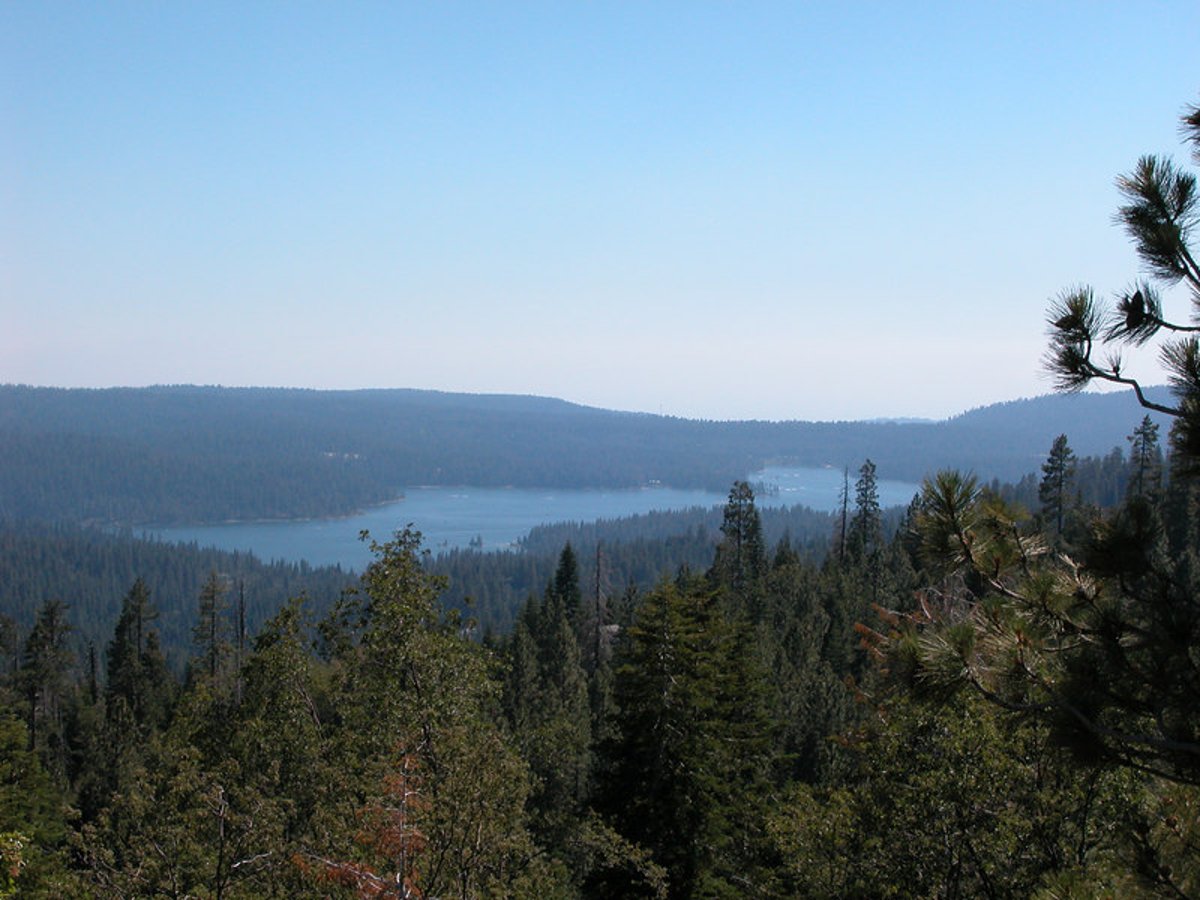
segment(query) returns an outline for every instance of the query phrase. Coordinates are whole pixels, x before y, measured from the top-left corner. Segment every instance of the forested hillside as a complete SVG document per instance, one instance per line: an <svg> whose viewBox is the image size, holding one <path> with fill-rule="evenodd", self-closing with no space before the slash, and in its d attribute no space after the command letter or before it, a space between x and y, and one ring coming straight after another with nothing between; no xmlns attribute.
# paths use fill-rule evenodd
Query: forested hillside
<svg viewBox="0 0 1200 900"><path fill-rule="evenodd" d="M249 554L170 543L131 532L74 525L11 521L0 526L0 610L24 630L31 626L39 606L49 598L63 600L75 650L102 644L116 619L120 598L136 578L144 580L159 609L158 633L168 660L178 671L190 652L196 596L213 571L245 600L247 626L252 632L288 599L304 593L315 611L324 612L354 579L341 569L262 561ZM554 571L563 546L573 547L589 592L613 595L646 590L683 569L697 572L706 569L721 538L721 509L696 507L593 522L565 522L536 527L521 540L517 552L460 549L432 556L425 562L429 571L447 578L442 604L460 611L476 624L478 634L508 634L526 598L539 593ZM798 507L765 507L760 514L768 548L782 544L808 562L821 563L840 532L840 515ZM1124 495L1130 464L1128 455L1116 448L1105 456L1076 459L1072 484L1075 500L1084 507L1112 507ZM1031 509L1039 508L1039 474L1030 473L1015 483L992 482L991 489L1007 499ZM886 532L899 527L903 507L881 512Z"/></svg>
<svg viewBox="0 0 1200 900"><path fill-rule="evenodd" d="M7 518L128 524L164 524L337 515L396 497L407 485L448 484L626 488L654 482L719 490L770 462L843 468L870 457L888 477L917 481L940 467L950 466L1012 481L1035 469L1047 445L1062 430L1076 435L1077 453L1100 455L1119 444L1142 415L1128 395L1057 397L988 407L942 423L712 422L598 410L542 398L446 394L417 391L322 391L180 387L92 390L35 388L0 386L0 514Z"/></svg>
<svg viewBox="0 0 1200 900"><path fill-rule="evenodd" d="M6 884L31 897L153 896L165 892L232 897L385 897L399 884L409 896L763 897L1075 895L1078 885L1114 897L1190 891L1200 874L1189 848L1196 821L1188 758L1171 751L1169 777L1146 772L1103 735L1065 731L1056 715L991 703L940 656L967 647L1004 654L986 641L964 643L966 628L993 629L987 621L950 612L994 609L996 589L1020 598L1028 583L1053 592L1056 615L1073 586L1046 578L1071 555L1088 561L1096 577L1114 565L1144 565L1112 553L1122 518L1150 516L1162 526L1141 532L1168 570L1195 550L1189 512L1200 486L1176 465L1169 478L1153 425L1144 423L1119 459L1119 505L1103 514L1080 498L1106 490L1105 459L1078 460L1064 435L1045 453L1031 515L955 472L938 475L913 507L890 521L879 507L872 464L860 466L846 517L757 509L750 485L735 483L715 520L706 511L539 529L510 560L550 560L505 633L471 640L461 615L442 609L443 582L423 563L417 537L405 533L381 545L356 594L285 604L240 641L233 581L212 575L195 586L187 680L172 675L163 657L169 593L137 578L122 592L108 636L81 653L57 599L43 601L28 628L8 628L0 674L0 756L14 774L0 788L0 851L15 861ZM696 559L643 587L594 580L595 548L612 566L646 552L660 566L682 547ZM92 532L47 531L26 548L103 560L129 536L89 549L67 544ZM1171 606L1174 627L1154 639L1192 642L1197 618L1191 600ZM483 562L479 583L499 578L499 555L461 554L448 571ZM1195 716L1173 706L1172 741ZM158 548L136 550L133 567L155 565Z"/></svg>
<svg viewBox="0 0 1200 900"><path fill-rule="evenodd" d="M32 626L38 608L49 599L62 600L74 650L81 653L90 643L101 647L115 624L121 598L137 578L145 583L159 609L156 630L169 663L179 672L191 651L196 603L203 584L212 572L245 602L246 624L251 634L290 598L304 594L315 613L324 614L355 578L340 569L259 560L251 554L227 552L139 536L130 531L108 531L82 526L11 522L0 526L0 611L25 632ZM540 591L556 567L562 547L572 544L589 570L588 584L595 585L598 547L600 583L605 593L647 589L684 567L699 571L707 566L720 536L721 510L700 508L588 523L564 523L534 528L517 552L460 550L427 559L427 569L448 579L441 602L476 622L480 633L508 633L524 600ZM800 507L766 509L763 514L765 531L773 545L780 540L815 562L825 556L837 517Z"/></svg>
<svg viewBox="0 0 1200 900"><path fill-rule="evenodd" d="M260 561L252 555L170 543L137 536L128 531L111 532L77 526L0 522L0 614L18 629L8 637L30 630L39 608L51 600L63 604L64 624L71 626L69 646L78 658L90 644L102 649L111 634L121 609L121 599L137 579L143 581L157 609L154 627L168 663L179 673L191 654L197 599L206 580L215 574L230 595L231 603L243 602L247 632L253 634L292 597L305 595L315 611L328 610L355 578L337 568L313 568L303 564Z"/></svg>

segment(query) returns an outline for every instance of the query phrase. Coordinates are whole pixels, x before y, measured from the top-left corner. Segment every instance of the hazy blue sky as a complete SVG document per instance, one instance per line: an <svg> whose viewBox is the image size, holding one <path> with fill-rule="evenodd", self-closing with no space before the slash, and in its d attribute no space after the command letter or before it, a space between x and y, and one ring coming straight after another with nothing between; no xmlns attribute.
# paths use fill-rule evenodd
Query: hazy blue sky
<svg viewBox="0 0 1200 900"><path fill-rule="evenodd" d="M1047 298L1081 280L1110 295L1137 275L1137 262L1111 216L1118 199L1112 179L1147 151L1187 158L1177 139L1178 112L1200 97L1200 2L801 3L5 3L0 6L0 382L85 386L167 383L425 388L552 395L597 406L713 418L847 418L949 415L969 407L1049 390L1039 371Z"/></svg>

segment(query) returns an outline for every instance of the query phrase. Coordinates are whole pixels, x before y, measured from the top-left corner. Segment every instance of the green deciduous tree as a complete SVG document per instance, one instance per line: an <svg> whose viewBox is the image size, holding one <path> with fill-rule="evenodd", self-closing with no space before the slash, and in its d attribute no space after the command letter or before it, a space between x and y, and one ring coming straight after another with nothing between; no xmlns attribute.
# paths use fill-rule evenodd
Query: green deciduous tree
<svg viewBox="0 0 1200 900"><path fill-rule="evenodd" d="M195 717L187 709L177 716L167 734L149 744L134 775L93 823L84 824L75 849L91 889L103 897L203 896L228 900L266 896L256 876L272 858L270 853L263 857L264 833L278 832L278 804L258 792L255 785L244 781L234 759L208 760L193 738L196 729L207 727L208 714ZM191 693L203 695L208 687L200 684Z"/></svg>
<svg viewBox="0 0 1200 900"><path fill-rule="evenodd" d="M66 800L41 763L37 754L29 749L27 728L10 710L0 708L0 896L51 898L69 896L65 875L63 846L66 830L62 812Z"/></svg>
<svg viewBox="0 0 1200 900"><path fill-rule="evenodd" d="M346 644L335 662L342 672L334 700L340 717L331 761L341 771L346 789L326 815L345 824L332 830L326 843L302 854L314 877L324 883L409 885L424 896L484 897L538 893L541 875L525 820L528 772L494 720L500 697L486 651L462 637L456 618L444 616L437 601L443 583L423 569L419 534L405 530L389 541L371 544L376 557L362 578L363 626L359 640Z"/></svg>

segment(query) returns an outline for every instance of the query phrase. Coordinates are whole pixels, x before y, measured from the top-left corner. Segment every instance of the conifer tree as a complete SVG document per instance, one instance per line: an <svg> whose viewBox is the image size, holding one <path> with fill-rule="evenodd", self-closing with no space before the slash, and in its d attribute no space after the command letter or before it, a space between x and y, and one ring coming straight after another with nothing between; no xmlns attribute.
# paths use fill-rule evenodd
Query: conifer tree
<svg viewBox="0 0 1200 900"><path fill-rule="evenodd" d="M587 677L582 665L580 648L569 615L572 599L579 596L577 566L569 544L562 551L554 580L548 584L542 602L530 597L523 609L509 646L509 667L504 698L514 733L535 780L528 804L535 834L551 852L562 856L578 828L590 789L592 716Z"/></svg>
<svg viewBox="0 0 1200 900"><path fill-rule="evenodd" d="M13 687L16 674L19 668L22 642L17 624L10 616L0 613L0 686L8 688Z"/></svg>
<svg viewBox="0 0 1200 900"><path fill-rule="evenodd" d="M846 558L849 515L849 471L847 465L843 471L843 481L839 496L839 507L840 511L838 541L838 561L844 563Z"/></svg>
<svg viewBox="0 0 1200 900"><path fill-rule="evenodd" d="M1039 486L1039 499L1042 505L1042 514L1045 520L1053 524L1054 535L1061 540L1066 522L1067 515L1072 503L1072 492L1076 461L1075 453L1070 448L1065 434L1060 434L1054 441L1047 459L1042 468L1043 476Z"/></svg>
<svg viewBox="0 0 1200 900"><path fill-rule="evenodd" d="M590 678L595 675L597 669L605 665L609 656L609 643L607 639L607 627L610 623L608 572L603 542L597 541L590 580L589 595L580 616L579 639L584 668Z"/></svg>
<svg viewBox="0 0 1200 900"><path fill-rule="evenodd" d="M159 648L157 634L148 625L158 616L151 600L149 588L139 577L125 597L107 652L106 706L111 710L119 703L125 704L142 734L151 728L163 726L169 708L172 680L169 675L164 657Z"/></svg>
<svg viewBox="0 0 1200 900"><path fill-rule="evenodd" d="M951 588L946 596L931 591L912 614L894 617L881 644L887 648L889 669L916 690L941 690L964 683L1005 707L1048 721L1051 735L1089 763L1124 766L1185 784L1200 785L1200 721L1194 701L1200 681L1192 661L1200 639L1200 587L1188 554L1171 558L1160 518L1150 506L1136 498L1110 517L1093 523L1093 535L1078 548L1076 560L1049 553L1046 536L1020 530L1018 513L959 473L944 472L925 484L919 526L927 572Z"/></svg>
<svg viewBox="0 0 1200 900"><path fill-rule="evenodd" d="M759 612L756 608L761 597L762 581L767 571L766 552L762 530L761 518L755 505L753 489L746 481L736 481L732 487L724 508L721 529L722 539L718 545L709 575L713 585L728 595L728 600L739 615L744 614L756 619Z"/></svg>
<svg viewBox="0 0 1200 900"><path fill-rule="evenodd" d="M581 616L582 594L577 557L569 541L561 551L550 591L556 602L562 606L572 626L578 628Z"/></svg>
<svg viewBox="0 0 1200 900"><path fill-rule="evenodd" d="M755 816L769 761L770 728L763 718L764 706L758 699L762 674L701 583L661 584L646 598L618 653L615 688L617 736L606 745L607 768L600 804L623 836L648 850L668 872L670 897L714 896L743 890L758 877ZM607 885L611 894L621 895L620 887Z"/></svg>
<svg viewBox="0 0 1200 900"><path fill-rule="evenodd" d="M26 704L26 719L30 748L38 753L42 763L54 778L65 784L67 773L67 749L64 732L65 720L71 689L69 674L75 659L66 642L70 627L66 618L66 605L58 600L48 600L39 610L33 627L24 645L19 676Z"/></svg>
<svg viewBox="0 0 1200 900"><path fill-rule="evenodd" d="M855 555L860 559L868 557L878 551L882 540L882 517L879 499L875 464L868 458L860 468L859 476L855 486L855 512L849 525L850 545Z"/></svg>
<svg viewBox="0 0 1200 900"><path fill-rule="evenodd" d="M228 640L229 624L226 620L228 606L226 585L216 572L212 572L202 586L198 602L197 622L193 630L194 641L199 649L203 669L210 681L215 682L231 650Z"/></svg>
<svg viewBox="0 0 1200 900"><path fill-rule="evenodd" d="M882 513L879 501L876 465L869 458L861 465L855 487L855 511L849 525L849 565L840 581L842 588L849 587L849 595L843 594L843 600L834 611L834 643L852 644L852 628L870 606L880 601L883 576L883 548ZM843 663L834 663L840 671L852 660L843 653Z"/></svg>
<svg viewBox="0 0 1200 900"><path fill-rule="evenodd" d="M511 728L519 740L533 728L540 689L538 651L528 623L535 616L537 604L535 598L529 598L516 622L505 646L507 661L504 675L503 706Z"/></svg>
<svg viewBox="0 0 1200 900"><path fill-rule="evenodd" d="M1127 496L1144 497L1152 502L1158 498L1161 486L1162 470L1162 455L1158 439L1158 425L1147 415L1128 438L1130 445L1130 473L1126 489Z"/></svg>
<svg viewBox="0 0 1200 900"><path fill-rule="evenodd" d="M1200 458L1200 326L1164 312L1161 290L1182 286L1194 313L1200 306L1200 254L1193 245L1195 228L1200 219L1200 197L1195 174L1182 168L1167 157L1145 154L1130 173L1118 177L1116 183L1124 201L1115 215L1127 232L1147 275L1120 292L1111 308L1096 299L1093 289L1086 285L1061 292L1047 313L1050 342L1045 364L1060 391L1080 391L1096 380L1130 387L1143 407L1172 416L1180 427L1173 433L1190 466ZM1169 336L1162 344L1160 356L1174 394L1174 403L1166 404L1149 399L1140 382L1124 371L1120 345L1139 347L1164 334ZM1191 146L1193 162L1200 163L1200 106L1191 106L1181 119L1181 134Z"/></svg>
<svg viewBox="0 0 1200 900"><path fill-rule="evenodd" d="M582 661L588 682L588 691L591 714L591 733L593 745L607 735L609 715L612 704L612 635L617 626L612 622L603 545L599 541L596 546L590 612L585 618L584 640L581 646Z"/></svg>
<svg viewBox="0 0 1200 900"><path fill-rule="evenodd" d="M768 578L766 616L756 637L770 674L768 699L772 700L772 720L777 723L776 784L799 778L811 781L823 775L830 763L833 747L829 737L838 733L850 718L852 697L843 680L848 670L835 671L829 659L850 659L854 653L850 619L837 618L847 631L835 650L830 641L831 618L828 574L845 572L832 558L824 576L814 567L797 559L775 564Z"/></svg>

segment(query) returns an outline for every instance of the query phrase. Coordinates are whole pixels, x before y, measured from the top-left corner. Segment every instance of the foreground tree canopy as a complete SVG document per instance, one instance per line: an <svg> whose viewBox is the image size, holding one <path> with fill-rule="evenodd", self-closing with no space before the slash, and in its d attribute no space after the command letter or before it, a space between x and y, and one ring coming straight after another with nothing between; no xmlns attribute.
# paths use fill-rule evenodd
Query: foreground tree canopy
<svg viewBox="0 0 1200 900"><path fill-rule="evenodd" d="M1072 547L1062 541L1074 461L1064 434L1054 441L1039 493L1055 540L1019 529L1019 514L959 474L943 473L924 486L917 523L926 561L940 569L944 582L927 593L919 616L942 627L916 630L892 646L900 664L927 682L965 681L1006 707L1049 718L1059 736L1079 750L1188 784L1200 783L1200 675L1197 663L1200 628L1191 470L1200 459L1200 360L1199 325L1181 325L1165 319L1157 286L1185 285L1196 316L1200 314L1200 273L1190 243L1200 212L1195 176L1158 157L1148 156L1116 183L1126 201L1117 212L1150 276L1105 312L1087 287L1067 292L1052 306L1049 365L1064 390L1078 390L1096 379L1130 385L1144 405L1174 416L1175 484L1169 508L1157 503L1157 430L1146 418L1130 437L1136 470L1127 502L1112 515L1094 518ZM1120 356L1111 351L1102 363L1095 360L1098 344L1144 344L1163 330L1172 332L1161 352L1178 401L1172 408L1149 402L1137 381L1122 374ZM1191 108L1182 126L1200 163L1200 109Z"/></svg>
<svg viewBox="0 0 1200 900"><path fill-rule="evenodd" d="M917 610L887 614L888 626L870 636L889 675L916 696L947 696L966 687L1021 722L1036 722L1085 769L1137 773L1150 788L1152 813L1138 844L1149 881L1166 893L1185 897L1200 889L1196 856L1196 786L1200 784L1200 576L1196 520L1197 472L1200 452L1200 325L1178 323L1164 316L1161 291L1182 285L1192 306L1193 322L1200 313L1200 273L1191 244L1200 209L1195 176L1158 157L1148 156L1117 183L1125 201L1118 212L1148 273L1107 310L1087 287L1064 292L1051 308L1049 367L1063 390L1078 390L1096 380L1129 385L1143 405L1173 417L1171 478L1164 495L1156 426L1147 418L1131 433L1131 472L1125 500L1115 511L1087 514L1073 534L1066 527L1073 460L1064 434L1056 441L1043 471L1041 498L1049 534L1024 525L1022 512L964 475L946 471L925 484L915 519L922 561L936 580L921 591ZM1148 401L1141 384L1122 372L1119 344L1138 346L1167 331L1160 353L1177 401L1169 406ZM1190 108L1182 129L1200 163L1200 110Z"/></svg>

